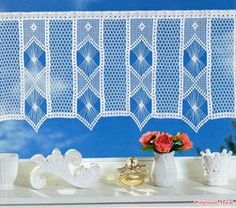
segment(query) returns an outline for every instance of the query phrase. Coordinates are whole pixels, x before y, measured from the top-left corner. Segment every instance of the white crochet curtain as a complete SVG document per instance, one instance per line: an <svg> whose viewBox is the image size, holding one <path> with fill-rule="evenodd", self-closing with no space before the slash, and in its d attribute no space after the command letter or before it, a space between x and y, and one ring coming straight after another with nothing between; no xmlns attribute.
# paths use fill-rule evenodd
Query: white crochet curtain
<svg viewBox="0 0 236 208"><path fill-rule="evenodd" d="M116 116L131 116L141 130L150 118L169 118L182 119L196 131L210 119L229 118L236 117L236 72L235 68L236 62L236 11L209 10L211 11L150 11L128 12L62 12L50 13L46 12L38 13L0 13L0 120L25 120L37 131L47 118L78 118L91 130L101 117Z"/></svg>

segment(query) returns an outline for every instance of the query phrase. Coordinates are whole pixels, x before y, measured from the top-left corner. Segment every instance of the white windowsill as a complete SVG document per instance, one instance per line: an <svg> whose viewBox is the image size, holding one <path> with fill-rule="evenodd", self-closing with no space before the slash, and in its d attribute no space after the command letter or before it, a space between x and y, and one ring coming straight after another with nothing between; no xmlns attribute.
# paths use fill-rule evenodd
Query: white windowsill
<svg viewBox="0 0 236 208"><path fill-rule="evenodd" d="M204 185L203 182L201 160L197 157L176 157L176 163L178 171L178 181L174 187L164 188L153 186L150 181L142 185L131 188L122 186L116 182L116 168L123 166L126 159L119 158L99 159L83 159L84 163L97 162L102 168L102 176L100 181L91 189L78 189L58 179L51 175L48 175L48 184L46 188L41 190L35 190L30 187L28 176L34 165L30 160L21 160L19 164L19 170L14 190L8 191L0 191L0 207L36 207L36 205L41 205L38 207L71 207L75 206L102 207L124 207L128 205L135 204L135 207L148 206L148 207L163 206L169 205L179 207L187 206L188 207L193 206L193 202L197 200L236 200L236 157L233 157L230 173L230 180L229 185L221 187L213 187ZM153 159L142 158L139 163L145 163L150 168Z"/></svg>

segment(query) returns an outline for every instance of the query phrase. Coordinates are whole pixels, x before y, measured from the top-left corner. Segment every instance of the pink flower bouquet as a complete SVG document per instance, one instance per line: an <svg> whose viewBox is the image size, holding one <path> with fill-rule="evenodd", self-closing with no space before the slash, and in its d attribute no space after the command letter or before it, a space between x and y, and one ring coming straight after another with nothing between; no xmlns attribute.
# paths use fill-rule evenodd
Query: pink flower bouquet
<svg viewBox="0 0 236 208"><path fill-rule="evenodd" d="M186 133L179 133L175 135L174 136L167 133L163 133L154 131L152 132L148 132L141 136L143 137L140 138L140 142L142 146L142 150L147 151L154 151L158 153L169 153L173 151L176 151L181 152L184 150L188 150L192 148L193 144Z"/></svg>

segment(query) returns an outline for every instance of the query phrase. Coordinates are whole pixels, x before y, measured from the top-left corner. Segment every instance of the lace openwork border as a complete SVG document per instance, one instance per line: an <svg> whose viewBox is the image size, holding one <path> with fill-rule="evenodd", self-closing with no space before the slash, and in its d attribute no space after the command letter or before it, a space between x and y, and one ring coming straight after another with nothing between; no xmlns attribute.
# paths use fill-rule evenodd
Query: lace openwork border
<svg viewBox="0 0 236 208"><path fill-rule="evenodd" d="M208 120L222 118L236 118L236 72L235 68L236 60L236 10L192 10L190 11L157 11L95 12L60 12L14 13L0 13L0 97L0 120L25 120L37 131L47 118L77 118L91 130L101 117L118 116L131 116L140 129L152 118L170 118L181 119L197 132Z"/></svg>

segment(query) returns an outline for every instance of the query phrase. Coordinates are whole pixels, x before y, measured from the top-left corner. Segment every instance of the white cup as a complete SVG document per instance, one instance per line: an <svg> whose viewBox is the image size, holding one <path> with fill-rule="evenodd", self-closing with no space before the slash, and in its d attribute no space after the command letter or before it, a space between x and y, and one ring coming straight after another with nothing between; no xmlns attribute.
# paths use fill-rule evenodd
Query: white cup
<svg viewBox="0 0 236 208"><path fill-rule="evenodd" d="M18 154L10 153L0 153L0 190L10 190L14 188L14 183L17 175L18 169Z"/></svg>

